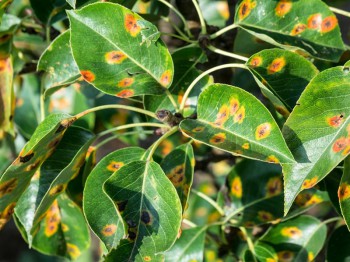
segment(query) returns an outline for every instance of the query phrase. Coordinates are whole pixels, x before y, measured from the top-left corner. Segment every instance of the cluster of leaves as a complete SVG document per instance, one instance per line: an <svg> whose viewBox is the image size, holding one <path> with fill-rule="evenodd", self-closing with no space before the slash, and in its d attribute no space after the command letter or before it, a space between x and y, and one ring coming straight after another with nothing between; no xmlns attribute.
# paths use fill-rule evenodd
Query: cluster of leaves
<svg viewBox="0 0 350 262"><path fill-rule="evenodd" d="M242 0L230 9L227 1L192 0L192 8L198 20L190 22L188 17L165 0L138 1L48 0L1 1L0 51L0 229L13 217L17 227L29 246L43 253L75 260L83 257L90 243L89 226L103 246L101 253L105 261L312 261L317 257L340 262L349 256L350 196L350 66L348 48L343 42L335 12L347 15L344 11L328 6L320 0ZM212 75L227 67L233 69L234 77L223 83L217 83ZM227 40L232 28L238 30L229 50L218 49L219 44ZM160 33L157 26L161 21L172 33ZM217 57L226 57L236 62L225 64ZM124 146L116 151L115 139ZM337 221L336 227L326 227L329 223ZM180 16L179 23L175 22L173 15Z"/></svg>

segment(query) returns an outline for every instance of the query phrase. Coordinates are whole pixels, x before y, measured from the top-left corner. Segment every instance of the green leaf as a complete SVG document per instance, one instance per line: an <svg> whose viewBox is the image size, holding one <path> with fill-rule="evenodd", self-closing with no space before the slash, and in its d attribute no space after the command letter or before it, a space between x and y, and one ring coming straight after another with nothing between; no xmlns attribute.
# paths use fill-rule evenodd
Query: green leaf
<svg viewBox="0 0 350 262"><path fill-rule="evenodd" d="M97 88L103 92L121 97L126 97L135 96L143 94L160 94L171 85L173 74L173 63L169 52L162 41L159 39L154 43L152 42L148 48L147 45L140 45L142 42L141 26L137 23L144 20L139 16L126 8L116 4L106 3L96 3L85 7L78 11L68 11L71 27L71 44L73 55L83 77ZM98 51L96 51L96 43L99 43Z"/></svg>
<svg viewBox="0 0 350 262"><path fill-rule="evenodd" d="M64 135L61 141L52 155L43 163L34 179L30 185L20 198L17 203L15 210L16 215L26 232L29 244L32 244L32 236L37 228L38 223L40 222L47 211L56 199L66 188L68 183L73 177L77 175L84 162L87 151L94 138L91 132L78 127L70 127Z"/></svg>
<svg viewBox="0 0 350 262"><path fill-rule="evenodd" d="M66 0L69 5L75 9L75 8L87 5L88 4L94 3L100 1L98 0ZM109 0L109 2L116 3L118 3L126 7L131 8L132 8L136 1L137 0Z"/></svg>
<svg viewBox="0 0 350 262"><path fill-rule="evenodd" d="M105 191L113 200L117 205L122 217L128 226L128 234L127 239L122 240L117 248L106 257L106 261L119 261L123 260L138 261L158 261L162 258L162 253L172 246L178 234L182 217L180 200L175 189L158 164L154 162L142 161L134 161L124 166L116 173L105 182Z"/></svg>
<svg viewBox="0 0 350 262"><path fill-rule="evenodd" d="M106 246L108 250L116 248L125 233L124 224L117 209L116 208L112 200L107 196L103 190L103 185L108 178L115 173L118 173L120 168L125 165L134 161L141 159L145 152L145 150L137 147L129 147L127 148L121 149L111 153L103 158L92 171L86 181L84 190L83 207L86 218L91 228L94 232L102 241Z"/></svg>
<svg viewBox="0 0 350 262"><path fill-rule="evenodd" d="M40 86L38 78L35 74L25 74L21 76L20 86L17 86L16 106L15 110L14 119L16 126L20 132L25 138L30 139L36 128L39 124L40 120Z"/></svg>
<svg viewBox="0 0 350 262"><path fill-rule="evenodd" d="M341 179L343 175L343 170L336 168L337 169L333 169L329 175L325 177L324 182L325 188L329 196L331 203L339 215L341 215L342 214L338 194L339 187Z"/></svg>
<svg viewBox="0 0 350 262"><path fill-rule="evenodd" d="M165 253L165 261L183 262L192 261L203 261L205 235L207 227L197 227L183 230L180 237L171 248L170 250Z"/></svg>
<svg viewBox="0 0 350 262"><path fill-rule="evenodd" d="M230 224L237 226L245 226L249 227L270 222L279 218L283 217L283 188L282 171L280 165L271 164L258 161L248 160L243 160L235 166L229 174L227 180L228 189L227 196L230 201L228 206L225 207L226 218L230 218ZM259 183L255 183L255 181L259 181Z"/></svg>
<svg viewBox="0 0 350 262"><path fill-rule="evenodd" d="M310 81L318 72L317 68L309 61L303 57L290 51L278 49L272 49L264 50L254 55L248 60L246 64L260 87L263 94L273 102L277 110L283 115L288 115L294 107L301 94Z"/></svg>
<svg viewBox="0 0 350 262"><path fill-rule="evenodd" d="M66 0L47 0L43 1L39 0L30 0L30 4L34 11L37 18L44 23L51 23L53 19L51 18L58 13L58 8L62 7L66 2L64 1Z"/></svg>
<svg viewBox="0 0 350 262"><path fill-rule="evenodd" d="M200 7L203 13L204 18L206 22L210 25L221 27L225 26L226 22L229 18L230 14L229 6L227 2L227 1L214 0L216 1L209 0L199 0Z"/></svg>
<svg viewBox="0 0 350 262"><path fill-rule="evenodd" d="M193 151L192 145L188 143L183 145L179 146L164 158L161 164L161 167L166 175L175 187L181 202L183 211L186 209L188 196L192 185L193 179L195 161Z"/></svg>
<svg viewBox="0 0 350 262"><path fill-rule="evenodd" d="M6 8L11 4L13 0L3 0L0 4L0 25L2 22L2 16L4 15L5 11Z"/></svg>
<svg viewBox="0 0 350 262"><path fill-rule="evenodd" d="M348 228L349 230L350 226L350 158L349 156L345 159L344 164L344 169L343 176L342 176L338 191L338 196L342 215L343 215L345 221Z"/></svg>
<svg viewBox="0 0 350 262"><path fill-rule="evenodd" d="M196 68L197 65L206 61L206 56L199 47L188 47L175 51L172 55L173 58L175 71L174 80L169 90L177 106L177 110L174 106L167 95L163 94L158 96L144 96L144 102L145 108L153 112L166 109L171 111L176 112L182 102L182 98L187 88L194 79L199 76L202 72ZM188 116L195 112L197 104L198 96L205 87L213 82L211 76L205 76L195 85L186 103L184 112L184 116Z"/></svg>
<svg viewBox="0 0 350 262"><path fill-rule="evenodd" d="M10 57L0 59L0 139L1 141L6 134L7 133L14 136L13 124L14 108L14 101L13 78L13 66L11 57Z"/></svg>
<svg viewBox="0 0 350 262"><path fill-rule="evenodd" d="M187 119L181 122L180 127L182 132L187 136L213 147L235 154L250 158L262 160L262 161L288 163L294 162L293 157L289 150L275 121L269 112L257 98L243 90L239 88L222 84L213 84L204 90L199 97L198 106L198 120L193 120Z"/></svg>
<svg viewBox="0 0 350 262"><path fill-rule="evenodd" d="M73 58L70 46L70 30L67 30L53 41L41 56L38 63L38 70L42 70L46 72L44 79L44 84L46 89L45 96L48 96L61 87L68 85L76 81L80 76L81 78L80 72Z"/></svg>
<svg viewBox="0 0 350 262"><path fill-rule="evenodd" d="M59 256L68 258L70 260L75 260L88 248L90 241L90 235L82 213L78 206L64 194L61 194L53 203L44 217L35 233L33 241L33 248L45 254L53 256ZM25 232L19 220L15 216L14 218L17 226L25 240L27 239Z"/></svg>
<svg viewBox="0 0 350 262"><path fill-rule="evenodd" d="M312 187L321 180L349 154L350 150L350 112L349 101L350 75L347 67L336 67L325 70L315 77L306 88L298 101L297 105L287 120L283 128L283 135L298 164L284 164L283 169L285 184L285 213L287 213L296 196L301 190Z"/></svg>
<svg viewBox="0 0 350 262"><path fill-rule="evenodd" d="M350 235L348 229L345 225L338 227L331 235L329 240L328 243L326 254L327 260L328 262L349 261L350 257Z"/></svg>
<svg viewBox="0 0 350 262"><path fill-rule="evenodd" d="M0 228L7 222L11 215L17 201L29 184L32 177L36 171L41 165L53 152L62 138L66 130L76 119L76 118L66 114L54 114L48 116L38 127L29 141L22 150L20 154L1 176L0 181Z"/></svg>
<svg viewBox="0 0 350 262"><path fill-rule="evenodd" d="M265 41L283 48L291 50L297 50L303 53L306 53L321 59L337 62L345 49L341 36L340 30L337 19L325 3L320 0L314 0L304 1L300 0L294 1L283 1L243 0L237 9L235 17L235 22L244 29Z"/></svg>
<svg viewBox="0 0 350 262"><path fill-rule="evenodd" d="M265 250L264 254L257 252L256 254L259 260L266 261L266 252L270 253L270 258L275 260L277 256L279 260L286 259L282 261L313 261L322 248L327 236L327 229L326 225L314 217L306 216L301 216L281 223L271 228L260 238L256 248Z"/></svg>

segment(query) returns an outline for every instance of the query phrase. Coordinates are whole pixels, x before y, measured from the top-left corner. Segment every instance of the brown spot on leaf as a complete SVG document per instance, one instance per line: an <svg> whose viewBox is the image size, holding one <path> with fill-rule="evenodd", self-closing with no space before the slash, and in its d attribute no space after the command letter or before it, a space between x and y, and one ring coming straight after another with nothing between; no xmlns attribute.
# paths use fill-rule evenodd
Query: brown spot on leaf
<svg viewBox="0 0 350 262"><path fill-rule="evenodd" d="M282 228L281 233L281 235L289 238L298 238L302 236L302 231L298 228L294 226L292 227L286 227Z"/></svg>
<svg viewBox="0 0 350 262"><path fill-rule="evenodd" d="M252 9L256 6L256 2L254 1L248 0L244 0L241 4L238 11L238 16L240 21L244 19L250 14Z"/></svg>
<svg viewBox="0 0 350 262"><path fill-rule="evenodd" d="M11 193L17 185L18 181L16 178L12 178L12 179L6 181L0 184L0 198L7 194Z"/></svg>
<svg viewBox="0 0 350 262"><path fill-rule="evenodd" d="M103 228L101 232L104 236L108 237L114 235L114 233L115 233L117 229L117 225L113 224L108 224L110 225L107 225Z"/></svg>
<svg viewBox="0 0 350 262"><path fill-rule="evenodd" d="M304 180L303 184L302 185L301 190L306 189L312 188L312 187L316 185L318 181L318 177L317 176L313 177L314 178Z"/></svg>
<svg viewBox="0 0 350 262"><path fill-rule="evenodd" d="M19 156L19 160L21 163L25 163L31 160L34 155L34 152L31 151L29 152L24 156Z"/></svg>
<svg viewBox="0 0 350 262"><path fill-rule="evenodd" d="M307 26L305 24L299 23L295 25L291 32L291 36L299 35L300 34L306 30L307 28Z"/></svg>
<svg viewBox="0 0 350 262"><path fill-rule="evenodd" d="M236 176L232 181L231 188L231 194L236 197L239 198L243 197L242 196L243 190L242 186L242 182L240 178L241 177Z"/></svg>
<svg viewBox="0 0 350 262"><path fill-rule="evenodd" d="M322 15L319 13L312 15L308 18L307 23L308 28L311 29L319 29L321 28L322 20Z"/></svg>
<svg viewBox="0 0 350 262"><path fill-rule="evenodd" d="M350 139L345 137L340 137L342 138L337 139L334 143L332 148L333 152L337 153L343 150L348 146L346 145L350 145Z"/></svg>
<svg viewBox="0 0 350 262"><path fill-rule="evenodd" d="M121 162L111 161L107 167L107 171L108 170L112 172L115 172L119 170L124 164L125 163Z"/></svg>
<svg viewBox="0 0 350 262"><path fill-rule="evenodd" d="M209 143L214 144L219 144L223 143L226 139L226 134L224 133L217 133L219 134L215 134L209 141Z"/></svg>
<svg viewBox="0 0 350 262"><path fill-rule="evenodd" d="M245 107L243 106L241 106L234 116L234 120L233 118L234 123L236 123L241 124L243 121L245 117Z"/></svg>
<svg viewBox="0 0 350 262"><path fill-rule="evenodd" d="M131 86L134 82L134 79L132 78L126 78L122 79L122 80L118 82L117 86L121 88L127 87Z"/></svg>
<svg viewBox="0 0 350 262"><path fill-rule="evenodd" d="M218 126L222 126L228 119L229 115L229 107L226 105L224 105L220 108L215 121L214 124Z"/></svg>
<svg viewBox="0 0 350 262"><path fill-rule="evenodd" d="M70 257L74 260L78 258L81 254L80 250L79 249L76 245L69 243L66 244L67 250L67 252Z"/></svg>
<svg viewBox="0 0 350 262"><path fill-rule="evenodd" d="M267 71L268 74L273 74L281 71L284 67L286 63L285 59L284 57L280 57L273 60L271 64L268 66Z"/></svg>
<svg viewBox="0 0 350 262"><path fill-rule="evenodd" d="M61 185L57 185L50 189L49 194L49 195L54 196L52 195L56 195L64 191L66 187L66 184L59 184Z"/></svg>
<svg viewBox="0 0 350 262"><path fill-rule="evenodd" d="M166 70L161 76L160 81L161 85L165 87L166 87L170 84L172 79L171 78L171 72L170 70Z"/></svg>
<svg viewBox="0 0 350 262"><path fill-rule="evenodd" d="M272 221L274 218L273 214L269 213L271 212L263 211L258 211L258 219L263 222L265 222Z"/></svg>
<svg viewBox="0 0 350 262"><path fill-rule="evenodd" d="M276 156L272 155L271 155L267 157L266 161L272 163L279 163L280 162L278 158Z"/></svg>
<svg viewBox="0 0 350 262"><path fill-rule="evenodd" d="M271 124L269 123L264 123L262 124L261 124L256 128L255 135L256 140L259 140L267 138L270 135L271 131Z"/></svg>
<svg viewBox="0 0 350 262"><path fill-rule="evenodd" d="M193 129L192 128L192 132L197 133L201 133L205 128L201 126L200 126L198 127L197 127Z"/></svg>
<svg viewBox="0 0 350 262"><path fill-rule="evenodd" d="M335 128L339 127L344 121L344 117L343 114L339 114L341 115L336 115L332 117L327 118L327 121L328 125L329 125Z"/></svg>
<svg viewBox="0 0 350 262"><path fill-rule="evenodd" d="M230 101L230 114L231 116L235 115L238 110L240 105L239 101L235 98L232 98Z"/></svg>
<svg viewBox="0 0 350 262"><path fill-rule="evenodd" d="M323 33L327 33L333 30L337 27L338 23L337 18L334 16L328 16L330 17L326 17L322 22L321 27L321 32Z"/></svg>
<svg viewBox="0 0 350 262"><path fill-rule="evenodd" d="M289 0L282 0L278 2L275 9L275 14L280 17L282 17L289 13L292 7L292 2Z"/></svg>
<svg viewBox="0 0 350 262"><path fill-rule="evenodd" d="M136 37L139 33L141 29L141 27L137 24L137 20L138 20L134 15L130 14L126 14L124 22L124 24L126 31L130 33L131 36Z"/></svg>
<svg viewBox="0 0 350 262"><path fill-rule="evenodd" d="M270 197L281 194L282 190L282 182L280 177L273 177L269 179L266 186L266 194L269 198Z"/></svg>
<svg viewBox="0 0 350 262"><path fill-rule="evenodd" d="M340 201L342 201L346 200L350 198L350 185L346 182L344 182L340 184L338 191L338 197Z"/></svg>
<svg viewBox="0 0 350 262"><path fill-rule="evenodd" d="M127 90L123 90L116 94L116 96L123 98L127 98L132 96L134 95L134 91L130 89L125 89Z"/></svg>
<svg viewBox="0 0 350 262"><path fill-rule="evenodd" d="M81 70L80 72L84 79L89 82L93 82L95 80L95 76L94 73L93 73L89 70Z"/></svg>
<svg viewBox="0 0 350 262"><path fill-rule="evenodd" d="M185 165L183 164L181 164L172 169L171 171L167 176L172 183L175 187L178 187L184 183L185 179Z"/></svg>
<svg viewBox="0 0 350 262"><path fill-rule="evenodd" d="M50 237L56 233L58 229L61 218L58 206L58 204L57 200L55 200L49 209L46 214L45 223L46 221L45 231L45 235L48 237Z"/></svg>
<svg viewBox="0 0 350 262"><path fill-rule="evenodd" d="M250 61L250 63L249 63L251 67L256 68L254 67L259 67L262 63L262 58L260 56L257 56L253 57Z"/></svg>
<svg viewBox="0 0 350 262"><path fill-rule="evenodd" d="M118 210L119 212L123 212L125 209L127 205L128 201L129 200L123 200L125 201L121 201L116 203L117 205Z"/></svg>
<svg viewBox="0 0 350 262"><path fill-rule="evenodd" d="M143 210L141 214L141 220L144 224L149 225L152 223L151 215L150 215L149 211L145 210Z"/></svg>
<svg viewBox="0 0 350 262"><path fill-rule="evenodd" d="M112 51L105 54L105 59L108 64L119 64L123 62L127 57L128 56L121 51Z"/></svg>

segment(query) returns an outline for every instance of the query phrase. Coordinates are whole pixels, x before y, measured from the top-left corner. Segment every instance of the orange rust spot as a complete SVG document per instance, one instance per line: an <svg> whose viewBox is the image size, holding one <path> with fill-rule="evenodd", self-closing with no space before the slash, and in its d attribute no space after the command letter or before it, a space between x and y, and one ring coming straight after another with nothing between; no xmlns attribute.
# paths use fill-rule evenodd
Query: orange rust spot
<svg viewBox="0 0 350 262"><path fill-rule="evenodd" d="M202 126L198 126L200 127L197 127L193 129L192 128L192 132L197 133L201 133L205 128Z"/></svg>
<svg viewBox="0 0 350 262"><path fill-rule="evenodd" d="M142 259L147 262L152 260L150 256L146 256Z"/></svg>
<svg viewBox="0 0 350 262"><path fill-rule="evenodd" d="M81 74L85 80L89 82L93 82L95 80L95 76L94 73L90 72L92 71L87 70L84 70L80 71Z"/></svg>
<svg viewBox="0 0 350 262"><path fill-rule="evenodd" d="M235 124L236 123L241 124L243 121L245 117L245 107L243 106L242 105L236 113L233 120Z"/></svg>
<svg viewBox="0 0 350 262"><path fill-rule="evenodd" d="M280 178L281 177L273 177L269 179L266 186L266 194L269 198L270 197L281 194L282 190L282 182Z"/></svg>
<svg viewBox="0 0 350 262"><path fill-rule="evenodd" d="M137 24L137 20L135 16L131 14L127 14L125 17L124 24L126 31L130 33L131 36L136 37L139 33L141 29L141 27Z"/></svg>
<svg viewBox="0 0 350 262"><path fill-rule="evenodd" d="M335 29L337 27L338 23L337 18L334 16L329 16L324 19L321 24L321 31L322 33L326 33L331 31Z"/></svg>
<svg viewBox="0 0 350 262"><path fill-rule="evenodd" d="M161 151L164 156L168 155L173 149L174 147L173 143L169 140L164 140L161 144Z"/></svg>
<svg viewBox="0 0 350 262"><path fill-rule="evenodd" d="M328 125L329 125L335 128L339 127L344 121L344 117L341 113L340 115L338 115L331 117L327 118L327 121Z"/></svg>
<svg viewBox="0 0 350 262"><path fill-rule="evenodd" d="M258 214L258 219L263 222L267 222L273 220L274 218L273 214L269 213L271 212L263 211L259 211Z"/></svg>
<svg viewBox="0 0 350 262"><path fill-rule="evenodd" d="M63 232L65 232L69 231L69 227L65 224L62 223L61 226Z"/></svg>
<svg viewBox="0 0 350 262"><path fill-rule="evenodd" d="M268 66L267 71L268 74L273 74L278 72L282 70L284 67L286 63L285 58L283 57L278 58L274 59L270 65Z"/></svg>
<svg viewBox="0 0 350 262"><path fill-rule="evenodd" d="M257 56L253 57L250 61L250 63L249 63L251 67L256 68L254 67L259 67L262 63L262 58L260 56Z"/></svg>
<svg viewBox="0 0 350 262"><path fill-rule="evenodd" d="M271 124L269 123L262 123L264 124L260 124L256 129L255 134L255 138L258 140L264 139L270 135L271 131Z"/></svg>
<svg viewBox="0 0 350 262"><path fill-rule="evenodd" d="M349 197L350 199L350 185L346 182L344 182L340 184L338 191L338 197L340 201L343 201L348 199Z"/></svg>
<svg viewBox="0 0 350 262"><path fill-rule="evenodd" d="M52 195L50 196L58 194L60 193L65 190L65 189L67 185L63 184L58 185L54 186L51 190L50 188L49 195Z"/></svg>
<svg viewBox="0 0 350 262"><path fill-rule="evenodd" d="M161 85L165 87L167 87L171 82L171 72L170 70L166 70L161 76L160 81Z"/></svg>
<svg viewBox="0 0 350 262"><path fill-rule="evenodd" d="M68 243L66 245L68 255L74 260L78 258L81 254L80 250L79 249L76 245Z"/></svg>
<svg viewBox="0 0 350 262"><path fill-rule="evenodd" d="M223 105L220 109L217 115L217 117L214 123L214 124L218 126L222 126L228 119L229 115L229 107L227 105Z"/></svg>
<svg viewBox="0 0 350 262"><path fill-rule="evenodd" d="M342 155L346 156L347 155L350 153L350 138L348 138L348 146L346 147L342 153Z"/></svg>
<svg viewBox="0 0 350 262"><path fill-rule="evenodd" d="M333 145L332 149L333 151L333 152L337 153L343 150L348 146L346 145L350 145L350 139L345 137L340 137L342 138L337 139Z"/></svg>
<svg viewBox="0 0 350 262"><path fill-rule="evenodd" d="M224 133L217 133L219 134L215 134L209 141L209 143L214 144L219 144L223 143L226 139L226 134Z"/></svg>
<svg viewBox="0 0 350 262"><path fill-rule="evenodd" d="M291 10L292 6L292 2L289 0L282 0L278 2L275 9L275 14L280 17L282 17L286 15Z"/></svg>
<svg viewBox="0 0 350 262"><path fill-rule="evenodd" d="M244 19L250 14L252 9L256 6L256 2L254 1L248 0L244 0L241 4L238 11L238 16L240 21Z"/></svg>
<svg viewBox="0 0 350 262"><path fill-rule="evenodd" d="M296 198L295 202L298 206L302 207L306 207L312 205L322 202L323 199L320 197L316 195L313 195L308 192L302 193L300 193Z"/></svg>
<svg viewBox="0 0 350 262"><path fill-rule="evenodd" d="M312 15L308 18L307 23L308 28L311 29L319 29L321 28L322 20L322 15L319 13Z"/></svg>
<svg viewBox="0 0 350 262"><path fill-rule="evenodd" d="M236 98L232 98L230 101L230 112L231 116L235 115L239 108L240 104L239 102Z"/></svg>
<svg viewBox="0 0 350 262"><path fill-rule="evenodd" d="M236 176L232 181L231 188L231 194L236 197L239 198L243 197L242 196L243 191L242 184L240 177Z"/></svg>
<svg viewBox="0 0 350 262"><path fill-rule="evenodd" d="M134 94L134 90L128 89L124 89L126 90L123 90L116 94L116 96L123 98L127 98L133 96Z"/></svg>
<svg viewBox="0 0 350 262"><path fill-rule="evenodd" d="M267 157L266 161L272 163L277 163L275 164L279 163L279 159L273 155L271 155Z"/></svg>
<svg viewBox="0 0 350 262"><path fill-rule="evenodd" d="M48 237L50 237L56 233L58 229L61 219L60 213L59 211L58 204L57 200L55 200L49 209L46 214L45 223L46 221L45 231L45 235Z"/></svg>
<svg viewBox="0 0 350 262"><path fill-rule="evenodd" d="M108 64L119 64L123 62L127 57L122 51L112 51L107 53L106 52L105 59Z"/></svg>
<svg viewBox="0 0 350 262"><path fill-rule="evenodd" d="M16 187L18 182L16 178L12 178L12 179L6 181L0 184L0 198L7 194L11 193Z"/></svg>
<svg viewBox="0 0 350 262"><path fill-rule="evenodd" d="M301 190L307 189L311 188L316 185L318 181L318 177L316 176L314 177L313 178L304 180L304 181L302 185Z"/></svg>
<svg viewBox="0 0 350 262"><path fill-rule="evenodd" d="M266 258L266 262L278 262L277 258Z"/></svg>
<svg viewBox="0 0 350 262"><path fill-rule="evenodd" d="M298 228L294 226L292 227L286 227L282 228L281 233L281 235L286 237L293 238L298 238L302 236L302 231Z"/></svg>
<svg viewBox="0 0 350 262"><path fill-rule="evenodd" d="M121 162L111 161L109 165L107 167L108 170L114 172L118 171L124 164L125 163Z"/></svg>
<svg viewBox="0 0 350 262"><path fill-rule="evenodd" d="M285 251L281 251L277 253L278 259L278 261L283 262L289 262L293 261L294 257L294 253L292 251L284 250Z"/></svg>
<svg viewBox="0 0 350 262"><path fill-rule="evenodd" d="M309 253L308 251L308 262L314 261L315 259L314 253L310 251Z"/></svg>
<svg viewBox="0 0 350 262"><path fill-rule="evenodd" d="M6 223L11 217L11 216L14 212L14 209L16 205L16 203L10 203L4 210L4 211L0 213L0 231Z"/></svg>
<svg viewBox="0 0 350 262"><path fill-rule="evenodd" d="M248 150L250 147L249 143L244 143L242 146L242 148Z"/></svg>
<svg viewBox="0 0 350 262"><path fill-rule="evenodd" d="M307 26L305 24L299 23L295 25L290 34L291 35L293 36L298 35L305 31L307 28Z"/></svg>
<svg viewBox="0 0 350 262"><path fill-rule="evenodd" d="M172 169L171 171L167 176L174 186L176 187L180 186L184 183L185 179L185 165L183 164L181 164Z"/></svg>
<svg viewBox="0 0 350 262"><path fill-rule="evenodd" d="M108 224L110 225L106 225L105 228L104 226L101 232L104 236L109 237L113 235L115 234L113 233L115 233L117 229L117 225L113 224Z"/></svg>
<svg viewBox="0 0 350 262"><path fill-rule="evenodd" d="M131 86L134 82L134 79L132 78L126 78L122 79L122 80L118 82L117 86L121 88L127 87Z"/></svg>

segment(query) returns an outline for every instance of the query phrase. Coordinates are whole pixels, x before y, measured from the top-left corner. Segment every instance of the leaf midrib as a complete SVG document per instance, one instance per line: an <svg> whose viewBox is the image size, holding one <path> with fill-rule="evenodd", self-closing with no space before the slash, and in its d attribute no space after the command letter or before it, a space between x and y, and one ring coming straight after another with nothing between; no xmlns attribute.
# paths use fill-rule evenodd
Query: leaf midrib
<svg viewBox="0 0 350 262"><path fill-rule="evenodd" d="M71 17L72 17L78 22L95 33L100 36L108 42L119 50L123 52L129 59L153 78L160 84L158 79L157 79L155 75L153 75L150 71L137 61L124 50L114 43L103 35L98 32L89 26L87 25L82 21L77 18L80 16L72 11L70 12L68 12L70 18ZM72 47L73 55L74 58L74 52ZM71 34L71 39L72 37L72 32ZM71 14L74 13L74 15ZM70 30L73 31L73 29ZM74 60L76 60L75 57Z"/></svg>

